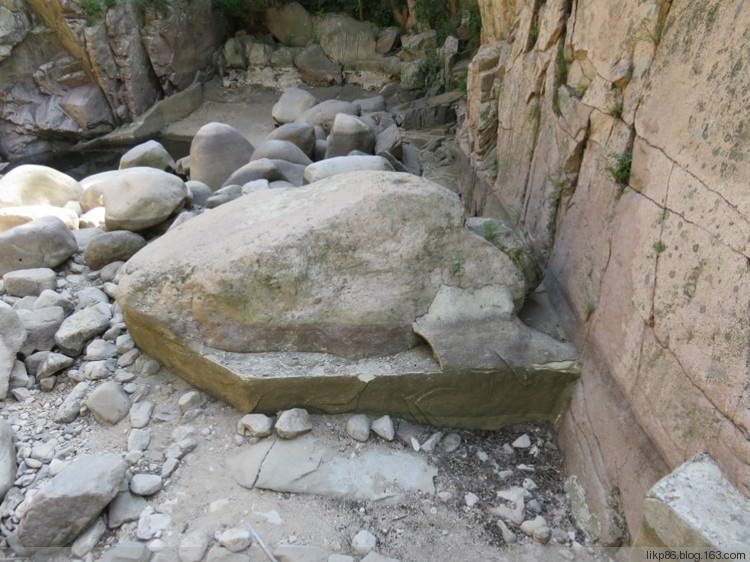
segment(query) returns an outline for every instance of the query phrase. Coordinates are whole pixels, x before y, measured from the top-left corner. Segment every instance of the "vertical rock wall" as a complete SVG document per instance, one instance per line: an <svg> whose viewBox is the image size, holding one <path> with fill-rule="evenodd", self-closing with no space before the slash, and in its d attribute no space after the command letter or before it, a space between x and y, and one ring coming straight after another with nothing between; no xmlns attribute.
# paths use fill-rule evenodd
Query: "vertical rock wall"
<svg viewBox="0 0 750 562"><path fill-rule="evenodd" d="M471 212L482 215L503 214L521 228L547 268L549 287L585 360L581 382L559 432L571 478L568 484L588 533L606 544L617 544L638 530L644 493L656 480L697 452L708 451L732 483L746 495L750 494L750 276L750 8L744 0L647 1L567 0L481 0L484 45L469 69L467 115L460 136L466 169L463 197Z"/></svg>
<svg viewBox="0 0 750 562"><path fill-rule="evenodd" d="M150 3L139 3L134 0L118 0L109 7L102 0L99 12L89 13L75 0L0 0L0 150L0 157L7 160L44 152L63 142L67 143L103 134L119 124L135 120L162 97L184 89L192 83L199 71L209 66L215 51L223 38L223 31L214 18L210 0L172 0L167 8L157 9Z"/></svg>

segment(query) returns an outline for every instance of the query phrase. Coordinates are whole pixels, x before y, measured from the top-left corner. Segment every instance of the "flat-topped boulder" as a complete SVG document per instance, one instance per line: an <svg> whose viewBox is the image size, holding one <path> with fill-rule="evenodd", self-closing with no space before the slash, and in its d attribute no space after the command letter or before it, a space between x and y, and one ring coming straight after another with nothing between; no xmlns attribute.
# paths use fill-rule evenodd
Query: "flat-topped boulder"
<svg viewBox="0 0 750 562"><path fill-rule="evenodd" d="M461 202L452 191L419 177L403 173L369 171L343 174L300 188L257 191L225 204L174 228L132 257L121 271L117 297L130 333L138 346L196 386L246 411L272 412L306 404L318 411L337 412L360 410L453 425L498 426L525 420L552 420L562 410L577 375L578 356L575 349L546 337L532 337L513 314L530 287L510 256L465 228ZM440 344L442 322L429 314L434 299L446 286L472 292L488 286L501 286L505 304L500 322L515 322L505 343L478 337L491 361L457 366L451 359L453 343ZM414 330L416 321L435 349L431 352ZM531 342L535 352L521 353L517 349ZM447 327L470 333L465 325Z"/></svg>

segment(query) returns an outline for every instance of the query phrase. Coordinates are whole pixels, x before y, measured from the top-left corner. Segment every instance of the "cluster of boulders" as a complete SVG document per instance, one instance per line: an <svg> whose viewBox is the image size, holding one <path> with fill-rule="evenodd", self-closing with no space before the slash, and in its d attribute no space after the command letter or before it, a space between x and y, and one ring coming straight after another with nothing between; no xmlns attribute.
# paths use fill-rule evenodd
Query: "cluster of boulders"
<svg viewBox="0 0 750 562"><path fill-rule="evenodd" d="M450 248L461 247L469 261L465 266L479 284L503 278L518 298L531 286L507 256L464 228L460 201L446 189L413 176L420 172L417 155L404 141L381 96L352 102L320 101L302 90L288 89L272 110L279 126L257 148L229 125L212 123L202 127L192 142L190 156L176 161L158 142L150 141L131 149L122 157L119 170L101 172L78 181L45 166L21 165L0 178L0 321L0 399L15 398L6 409L9 422L0 424L0 477L2 532L10 546L24 554L29 548L72 545L74 556L85 556L109 528L127 525L136 540L157 540L170 524L170 514L156 510L145 501L167 484L185 456L198 446L197 432L189 423L207 399L197 391L185 393L173 409L157 412L143 380L162 366L138 348L119 303L113 301L121 280L123 263L169 233L185 240L194 216L251 192L278 193L281 198L258 199L255 212L272 215L274 205L288 205L298 195L348 223L346 228L324 217L324 223L352 243L351 221L362 221L361 233L377 227L387 267L400 271L388 242L389 223L371 220L375 211L416 229L425 240L409 235L415 262L427 273L446 269L440 276L450 278ZM83 455L82 421L90 413L99 424L112 425L128 420L127 453ZM347 429L354 440L366 441L371 430L388 441L397 432L387 415L371 423L367 416L352 416ZM283 413L276 422L276 434L287 439L311 429L307 412L294 409ZM161 457L150 454L150 420L169 421L181 421ZM217 538L217 549L242 550L250 544L246 530ZM257 436L271 429L265 416L254 414L241 420L241 430ZM412 448L430 451L443 437L436 433L425 441L402 436ZM65 397L44 401L44 396L60 383L71 387ZM359 197L371 214L347 213L346 206ZM38 417L32 420L20 406L45 401ZM423 309L431 298L423 286L412 288ZM361 340L355 354L361 354L378 342ZM146 294L125 290L123 304L132 296L146 300ZM437 213L442 217L433 227L422 221ZM411 326L396 319L396 323L412 339ZM182 278L168 276L186 289L187 270ZM353 170L367 171L367 183L362 175L340 175ZM142 542L121 548L144 552ZM408 434L409 423L401 422L397 434ZM372 255L376 247L363 239L361 243ZM259 280L267 288L276 281L263 278ZM394 169L414 174L391 174ZM343 255L332 246L333 257ZM342 300L338 291L331 302ZM464 275L463 261L457 279ZM373 310L381 315L379 301Z"/></svg>
<svg viewBox="0 0 750 562"><path fill-rule="evenodd" d="M278 125L259 146L255 147L230 125L215 122L204 125L193 138L189 156L176 162L177 171L190 177L188 185L196 196L197 202L211 208L250 192L279 187L296 187L344 172L360 170L411 172L418 175L421 170L416 149L403 142L401 131L394 118L386 109L385 98L378 96L349 102L335 99L322 101L302 89L288 88L271 110L274 120ZM142 158L152 158L143 153Z"/></svg>
<svg viewBox="0 0 750 562"><path fill-rule="evenodd" d="M374 90L397 81L407 90L420 90L432 85L426 81L430 72L437 73L437 67L430 69L428 59L450 72L460 73L461 69L455 65L459 52L459 39L452 35L440 46L437 31L431 30L406 35L397 27L379 28L371 23L357 20L345 14L331 14L312 16L297 2L266 9L266 25L270 33L266 36L238 35L227 40L217 56L216 64L227 86L242 84L260 85L273 88L295 86L305 83L314 86L352 84ZM440 86L440 81L433 76L434 82Z"/></svg>

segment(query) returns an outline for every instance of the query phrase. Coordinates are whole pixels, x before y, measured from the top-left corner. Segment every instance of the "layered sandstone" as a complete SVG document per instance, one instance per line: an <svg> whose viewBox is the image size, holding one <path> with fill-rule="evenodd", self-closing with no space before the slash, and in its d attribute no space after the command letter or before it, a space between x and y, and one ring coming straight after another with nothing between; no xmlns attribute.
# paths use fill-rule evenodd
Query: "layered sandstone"
<svg viewBox="0 0 750 562"><path fill-rule="evenodd" d="M594 2L481 0L484 46L469 67L467 115L460 137L469 179L462 187L465 204L476 214L504 213L523 230L535 252L546 264L549 287L585 360L581 381L559 432L571 478L568 486L583 510L590 509L586 532L608 545L628 540L640 524L643 498L650 486L689 457L707 450L733 485L750 495L750 337L748 323L750 239L748 180L750 173L749 61L746 48L750 14L740 0L688 2Z"/></svg>

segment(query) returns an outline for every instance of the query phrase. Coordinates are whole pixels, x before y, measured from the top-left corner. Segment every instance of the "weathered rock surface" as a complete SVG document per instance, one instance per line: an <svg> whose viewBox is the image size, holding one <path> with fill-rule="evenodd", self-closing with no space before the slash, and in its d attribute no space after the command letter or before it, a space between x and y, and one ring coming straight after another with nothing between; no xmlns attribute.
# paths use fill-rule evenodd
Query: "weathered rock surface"
<svg viewBox="0 0 750 562"><path fill-rule="evenodd" d="M281 492L308 493L332 496L342 496L362 500L376 500L382 503L397 503L404 500L404 494L410 491L434 492L433 479L438 471L422 457L407 451L380 452L369 450L351 459L334 454L309 433L292 440L276 439L271 441L265 440L244 448L241 452L226 460L230 473L237 483L248 488L257 487Z"/></svg>
<svg viewBox="0 0 750 562"><path fill-rule="evenodd" d="M267 139L256 148L251 159L253 161L264 158L272 160L284 160L296 164L306 166L312 163L309 157L294 143L288 140L274 139Z"/></svg>
<svg viewBox="0 0 750 562"><path fill-rule="evenodd" d="M190 155L190 179L204 183L214 190L220 188L228 177L238 168L249 162L254 150L253 144L231 126L223 123L209 123L200 128L191 142Z"/></svg>
<svg viewBox="0 0 750 562"><path fill-rule="evenodd" d="M376 49L376 29L372 24L355 20L351 17L343 14L329 14L315 22L316 31L320 39L320 46L327 57L334 61L343 63L375 58L377 56Z"/></svg>
<svg viewBox="0 0 750 562"><path fill-rule="evenodd" d="M22 322L27 333L27 338L20 350L27 356L36 351L48 351L52 349L55 344L55 334L64 320L65 316L65 311L60 307L52 306L50 307L38 308L32 311L22 309L18 311L18 315Z"/></svg>
<svg viewBox="0 0 750 562"><path fill-rule="evenodd" d="M39 268L54 268L66 261L79 248L74 236L65 224L57 217L47 216L10 229L0 234L0 275L20 269Z"/></svg>
<svg viewBox="0 0 750 562"><path fill-rule="evenodd" d="M24 547L46 547L67 545L96 518L117 493L125 475L126 463L116 454L98 454L80 457L55 477L35 495L19 524L16 537Z"/></svg>
<svg viewBox="0 0 750 562"><path fill-rule="evenodd" d="M642 548L684 547L703 548L726 552L746 548L750 541L750 501L729 483L711 457L704 453L694 457L663 478L652 487L644 501L644 521L633 545Z"/></svg>
<svg viewBox="0 0 750 562"><path fill-rule="evenodd" d="M249 183L258 180L265 180L269 182L281 180L286 181L296 186L302 185L304 171L307 167L282 160L272 160L264 158L253 161L235 170L227 180L222 188L230 186L244 186ZM242 193L246 192L245 188L241 188Z"/></svg>
<svg viewBox="0 0 750 562"><path fill-rule="evenodd" d="M119 383L115 381L108 381L96 388L87 398L86 405L99 423L110 425L114 425L128 415L131 407L131 402L130 398Z"/></svg>
<svg viewBox="0 0 750 562"><path fill-rule="evenodd" d="M280 413L275 425L275 429L278 435L285 439L292 439L297 437L312 430L312 422L309 414L305 409L299 408L294 408Z"/></svg>

